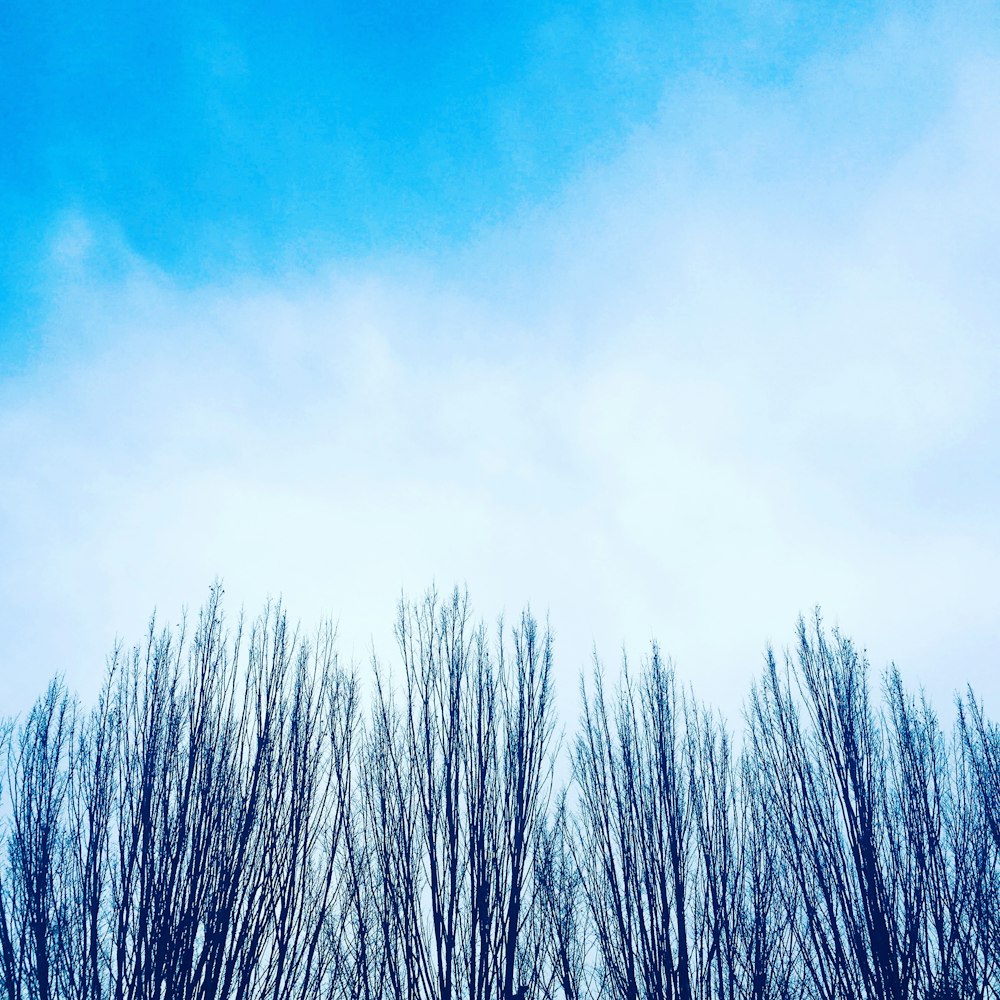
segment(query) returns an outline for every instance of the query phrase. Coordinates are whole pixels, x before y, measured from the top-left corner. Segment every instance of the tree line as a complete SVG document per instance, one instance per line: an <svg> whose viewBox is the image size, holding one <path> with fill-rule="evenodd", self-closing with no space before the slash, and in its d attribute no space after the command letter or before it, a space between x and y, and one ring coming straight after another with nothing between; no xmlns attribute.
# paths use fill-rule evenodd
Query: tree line
<svg viewBox="0 0 1000 1000"><path fill-rule="evenodd" d="M581 682L581 714L574 730L557 729L552 689L553 637L529 615L491 629L476 621L463 594L400 604L396 624L399 655L394 672L376 659L364 698L357 672L339 664L331 627L307 637L290 626L283 608L269 607L255 622L227 624L216 588L191 627L150 628L140 647L115 650L97 703L87 709L56 679L25 717L0 728L0 981L9 1000L586 1000L967 1000L998 996L1000 981L1000 732L971 690L958 699L949 725L891 669L875 684L862 652L818 617L799 623L795 646L781 659L769 652L736 731L680 683L656 647L637 670L627 663L612 683L598 668Z"/></svg>

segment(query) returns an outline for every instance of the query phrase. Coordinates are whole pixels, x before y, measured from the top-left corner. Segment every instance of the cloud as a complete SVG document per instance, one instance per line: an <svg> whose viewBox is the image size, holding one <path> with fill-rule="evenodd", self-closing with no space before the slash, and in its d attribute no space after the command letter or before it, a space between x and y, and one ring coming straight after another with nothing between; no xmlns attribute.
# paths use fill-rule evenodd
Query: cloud
<svg viewBox="0 0 1000 1000"><path fill-rule="evenodd" d="M188 287L135 256L110 224L75 213L54 234L46 358L31 372L4 384L0 412L0 665L11 707L21 708L55 669L90 691L116 634L135 640L154 605L171 621L222 575L234 602L254 612L268 595L283 594L294 616L340 618L342 652L364 663L371 646L390 652L392 611L400 592L467 582L480 612L549 611L557 636L559 683L568 706L593 645L613 663L624 641L637 656L655 634L701 694L735 715L767 641L786 642L796 614L818 604L868 646L877 667L893 658L941 700L967 678L996 700L991 668L1000 650L995 590L1000 544L994 513L1000 494L997 313L1000 213L992 187L1000 162L999 65L978 56L948 68L948 97L938 114L883 161L865 160L851 184L837 181L836 150L817 176L801 174L821 161L792 111L779 121L765 97L680 144L669 121L639 129L621 155L570 184L559 200L505 224L447 260L344 264L281 279ZM744 164L719 156L728 137Z"/></svg>

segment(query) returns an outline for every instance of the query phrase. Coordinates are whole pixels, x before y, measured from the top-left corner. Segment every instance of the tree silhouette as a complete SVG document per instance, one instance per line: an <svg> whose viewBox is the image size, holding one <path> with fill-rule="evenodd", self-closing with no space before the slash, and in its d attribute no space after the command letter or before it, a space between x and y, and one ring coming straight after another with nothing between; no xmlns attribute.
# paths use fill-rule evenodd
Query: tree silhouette
<svg viewBox="0 0 1000 1000"><path fill-rule="evenodd" d="M874 696L868 663L852 642L820 621L800 622L794 652L781 661L771 652L746 704L745 730L737 733L685 688L655 646L638 672L626 662L616 683L598 665L581 692L581 717L564 753L555 739L552 636L529 613L491 630L475 619L463 593L399 604L396 661L374 660L370 690L339 665L331 626L307 637L289 624L283 607L270 605L255 621L226 624L221 589L215 587L192 627L149 628L142 645L113 651L102 691L88 710L56 679L23 718L0 724L0 993L10 1000L347 1000L946 1000L995 997L1000 989L1000 731L972 690L958 700L952 729L890 668ZM569 784L554 790L558 762Z"/></svg>

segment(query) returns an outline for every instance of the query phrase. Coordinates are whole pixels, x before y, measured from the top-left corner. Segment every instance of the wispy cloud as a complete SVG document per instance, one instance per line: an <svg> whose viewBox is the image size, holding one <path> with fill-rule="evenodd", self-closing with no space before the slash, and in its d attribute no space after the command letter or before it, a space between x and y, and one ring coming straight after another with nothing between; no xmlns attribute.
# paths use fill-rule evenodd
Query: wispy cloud
<svg viewBox="0 0 1000 1000"><path fill-rule="evenodd" d="M830 89L818 61L788 103L724 93L708 80L691 85L707 104L699 129L678 137L675 115L636 131L626 148L568 186L559 199L506 223L446 259L334 265L293 278L188 286L136 256L114 228L84 214L66 216L51 241L48 338L37 366L3 385L0 407L0 667L17 706L37 690L40 676L57 669L87 688L116 634L134 637L154 604L172 618L219 574L251 611L269 594L284 594L295 616L339 616L346 655L391 649L391 613L400 591L466 581L481 611L550 610L558 641L560 684L570 697L594 641L607 659L656 635L703 695L735 711L768 639L782 644L797 613L818 603L867 643L878 665L894 656L940 697L968 678L997 698L991 667L1000 651L995 581L999 567L1000 341L997 337L1000 207L993 187L1000 168L1000 66L975 52L936 69L939 110L871 157L842 139L804 135L805 116ZM838 74L858 74L850 53L837 62Z"/></svg>

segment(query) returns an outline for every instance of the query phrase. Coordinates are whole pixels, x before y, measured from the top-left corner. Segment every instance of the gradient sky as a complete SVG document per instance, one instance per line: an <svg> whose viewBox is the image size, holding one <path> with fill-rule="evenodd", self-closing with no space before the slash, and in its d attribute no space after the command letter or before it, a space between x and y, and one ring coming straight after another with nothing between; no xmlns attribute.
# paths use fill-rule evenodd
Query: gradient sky
<svg viewBox="0 0 1000 1000"><path fill-rule="evenodd" d="M594 646L613 664L624 643L637 659L654 635L701 695L735 714L769 642L787 644L797 615L816 605L866 647L877 670L894 660L942 704L966 681L1000 699L1000 333L1000 10L995 3L635 3L466 5L177 3L143 10L115 2L72 5L12 0L0 36L0 541L0 670L10 711L20 710L55 670L91 693L115 638L136 639L153 607L172 622L221 576L235 611L281 594L308 626L325 614L340 620L343 656L363 662L372 644L388 653L397 595L466 582L481 614L517 613L526 600L555 627L559 683L569 701Z"/></svg>

